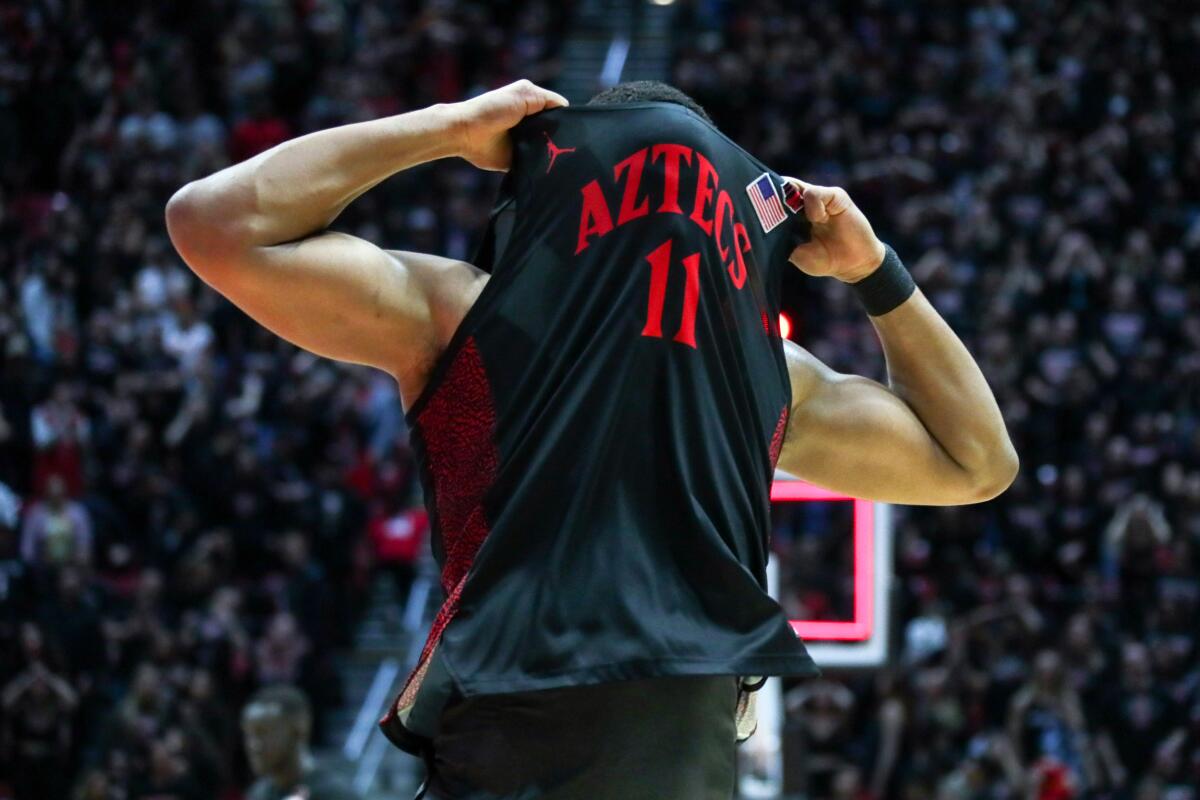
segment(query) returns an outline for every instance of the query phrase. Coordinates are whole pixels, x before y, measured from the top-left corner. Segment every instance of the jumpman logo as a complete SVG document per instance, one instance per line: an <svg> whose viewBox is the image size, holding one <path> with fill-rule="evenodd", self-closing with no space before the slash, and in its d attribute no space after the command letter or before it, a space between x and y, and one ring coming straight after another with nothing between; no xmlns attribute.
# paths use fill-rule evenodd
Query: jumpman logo
<svg viewBox="0 0 1200 800"><path fill-rule="evenodd" d="M557 158L560 154L570 153L575 151L576 147L563 148L557 147L546 131L543 131L546 140L548 151L550 155L550 160L547 167L546 173L548 175Z"/></svg>

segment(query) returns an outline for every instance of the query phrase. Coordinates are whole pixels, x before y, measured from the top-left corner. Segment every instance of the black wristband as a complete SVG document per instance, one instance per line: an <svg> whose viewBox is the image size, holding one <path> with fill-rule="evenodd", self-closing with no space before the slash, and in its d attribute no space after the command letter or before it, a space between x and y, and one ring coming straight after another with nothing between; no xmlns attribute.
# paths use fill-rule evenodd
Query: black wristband
<svg viewBox="0 0 1200 800"><path fill-rule="evenodd" d="M903 303L912 295L916 288L915 282L892 247L885 244L885 256L879 267L860 281L850 284L869 316L880 316L889 312Z"/></svg>

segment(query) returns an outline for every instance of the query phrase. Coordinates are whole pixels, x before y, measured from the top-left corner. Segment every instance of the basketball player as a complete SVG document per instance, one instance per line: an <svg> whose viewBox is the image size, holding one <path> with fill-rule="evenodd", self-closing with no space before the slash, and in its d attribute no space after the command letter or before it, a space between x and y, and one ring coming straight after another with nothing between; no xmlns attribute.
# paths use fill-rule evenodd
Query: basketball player
<svg viewBox="0 0 1200 800"><path fill-rule="evenodd" d="M994 399L972 358L843 190L784 179L719 133L693 99L661 83L621 84L579 108L524 80L466 101L304 135L180 189L166 207L168 230L183 259L209 284L276 334L316 354L384 369L396 378L421 469L446 596L418 664L380 724L393 743L426 759L429 777L421 793L448 798L726 800L733 794L735 743L751 733L750 693L766 675L812 675L816 668L765 588L770 485L776 465L806 480L852 496L905 504L964 504L992 498L1010 484L1018 464ZM507 174L476 264L382 247L326 228L353 199L399 170L450 155ZM891 386L834 372L778 334L780 280L789 260L805 272L852 284L883 343Z"/></svg>

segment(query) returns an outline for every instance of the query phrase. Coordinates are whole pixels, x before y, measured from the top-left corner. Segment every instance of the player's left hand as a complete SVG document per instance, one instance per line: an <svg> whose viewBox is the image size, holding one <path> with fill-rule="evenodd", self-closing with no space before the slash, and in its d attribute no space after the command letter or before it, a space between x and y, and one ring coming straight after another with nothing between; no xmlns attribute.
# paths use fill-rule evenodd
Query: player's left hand
<svg viewBox="0 0 1200 800"><path fill-rule="evenodd" d="M506 171L511 163L512 149L508 131L526 116L545 110L568 105L568 101L560 95L526 80L520 80L500 88L459 103L451 104L449 108L454 120L454 132L457 139L457 154L479 168L494 171Z"/></svg>
<svg viewBox="0 0 1200 800"><path fill-rule="evenodd" d="M804 201L804 211L811 225L811 241L794 248L788 259L807 274L814 276L829 276L848 283L857 282L879 267L885 255L884 247L861 210L856 206L843 188L818 186L790 177L785 178L799 188Z"/></svg>

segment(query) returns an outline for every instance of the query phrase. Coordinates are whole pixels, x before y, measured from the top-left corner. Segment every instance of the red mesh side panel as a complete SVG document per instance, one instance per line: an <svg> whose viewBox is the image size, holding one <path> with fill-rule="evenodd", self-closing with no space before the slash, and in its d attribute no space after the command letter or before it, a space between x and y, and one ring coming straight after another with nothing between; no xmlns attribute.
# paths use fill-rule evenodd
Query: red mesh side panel
<svg viewBox="0 0 1200 800"><path fill-rule="evenodd" d="M481 357L473 339L468 339L417 420L425 446L428 466L433 482L438 525L446 553L441 584L447 593L452 592L469 568L488 530L482 507L483 494L493 482L497 465L497 455L492 436L495 428L495 409Z"/></svg>
<svg viewBox="0 0 1200 800"><path fill-rule="evenodd" d="M427 465L432 482L438 529L446 556L440 581L448 597L436 616L418 662L401 693L381 722L385 723L413 701L428 665L428 660L443 631L456 612L467 573L489 530L482 506L484 494L494 480L499 457L493 440L496 420L494 404L481 357L473 339L467 339L416 421L425 447Z"/></svg>
<svg viewBox="0 0 1200 800"><path fill-rule="evenodd" d="M769 452L771 469L774 470L781 452L787 425L789 410L785 405L782 410L770 443Z"/></svg>

